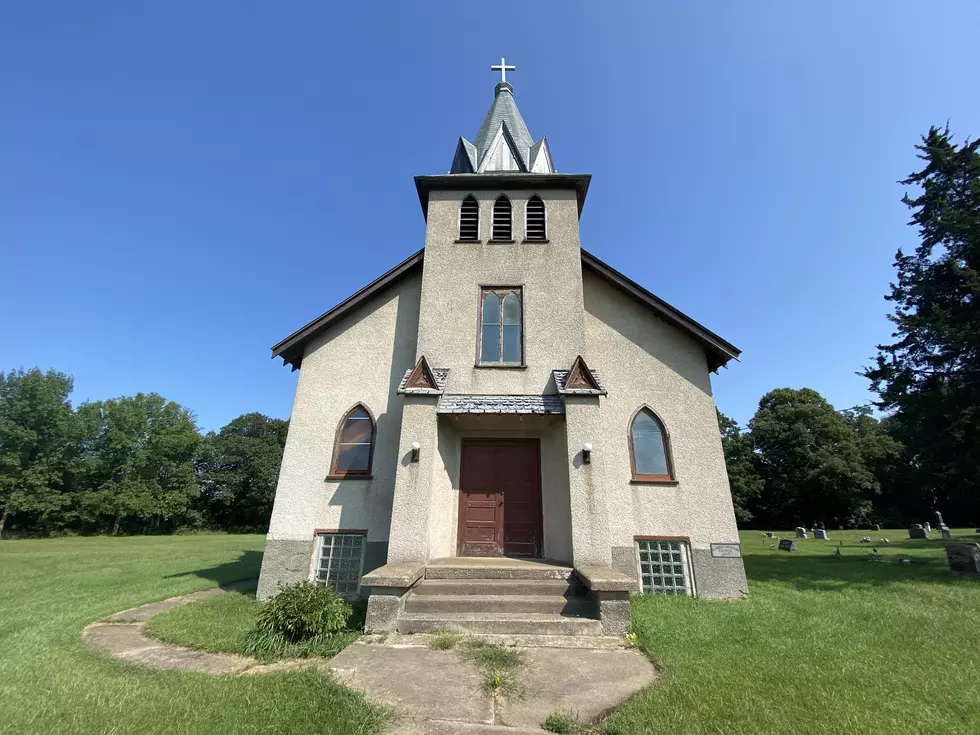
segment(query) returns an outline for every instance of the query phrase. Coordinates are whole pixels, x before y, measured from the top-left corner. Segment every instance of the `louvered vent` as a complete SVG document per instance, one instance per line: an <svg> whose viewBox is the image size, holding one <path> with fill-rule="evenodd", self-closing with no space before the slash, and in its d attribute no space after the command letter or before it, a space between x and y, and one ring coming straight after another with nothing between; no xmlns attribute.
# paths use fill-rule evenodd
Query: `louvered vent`
<svg viewBox="0 0 980 735"><path fill-rule="evenodd" d="M492 235L492 240L512 240L512 206L510 200L506 197L502 195L495 200L493 208Z"/></svg>
<svg viewBox="0 0 980 735"><path fill-rule="evenodd" d="M472 195L468 195L462 202L460 209L459 240L464 241L477 241L479 238L479 206L477 201Z"/></svg>
<svg viewBox="0 0 980 735"><path fill-rule="evenodd" d="M542 241L546 239L546 229L545 206L541 198L535 195L530 198L527 203L526 222L526 240L533 240Z"/></svg>

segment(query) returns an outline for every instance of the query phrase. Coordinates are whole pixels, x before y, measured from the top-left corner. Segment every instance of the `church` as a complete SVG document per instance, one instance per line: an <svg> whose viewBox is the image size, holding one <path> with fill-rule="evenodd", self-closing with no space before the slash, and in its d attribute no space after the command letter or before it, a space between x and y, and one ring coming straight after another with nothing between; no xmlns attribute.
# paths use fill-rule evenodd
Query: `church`
<svg viewBox="0 0 980 735"><path fill-rule="evenodd" d="M300 372L261 571L258 598L272 597L280 585L310 579L332 586L340 595L368 597L368 630L609 635L627 631L631 593L674 594L715 599L748 594L709 376L740 355L737 348L583 248L578 227L592 177L557 172L546 137L535 141L520 114L502 58L492 103L473 140L458 139L449 174L415 177L425 228L424 247L273 347L272 354Z"/></svg>

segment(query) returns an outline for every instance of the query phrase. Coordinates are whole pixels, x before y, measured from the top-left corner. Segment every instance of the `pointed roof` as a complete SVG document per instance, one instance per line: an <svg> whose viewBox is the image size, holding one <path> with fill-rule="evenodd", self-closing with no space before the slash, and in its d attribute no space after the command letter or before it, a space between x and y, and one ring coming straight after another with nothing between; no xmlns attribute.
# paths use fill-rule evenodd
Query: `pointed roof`
<svg viewBox="0 0 980 735"><path fill-rule="evenodd" d="M402 382L399 388L399 392L409 392L413 391L426 392L442 392L442 386L437 380L424 355L421 355L415 367Z"/></svg>
<svg viewBox="0 0 980 735"><path fill-rule="evenodd" d="M532 172L544 139L535 143L518 109L514 98L512 85L506 82L496 84L494 99L472 143L460 137L450 174L474 173L486 169L487 158L493 154L495 146L500 144L501 133L507 137L515 150L522 172ZM549 152L548 157L538 162L537 173L554 173ZM547 143L542 147L547 148Z"/></svg>

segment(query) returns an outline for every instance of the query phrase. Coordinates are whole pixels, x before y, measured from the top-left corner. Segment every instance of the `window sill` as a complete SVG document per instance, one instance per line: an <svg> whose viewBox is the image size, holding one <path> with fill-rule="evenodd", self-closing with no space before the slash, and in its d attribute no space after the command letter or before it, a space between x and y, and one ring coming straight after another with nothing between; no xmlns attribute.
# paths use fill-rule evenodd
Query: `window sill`
<svg viewBox="0 0 980 735"><path fill-rule="evenodd" d="M328 474L323 481L349 480L372 480L374 475L368 474Z"/></svg>
<svg viewBox="0 0 980 735"><path fill-rule="evenodd" d="M527 368L527 364L505 363L476 363L473 368L484 369L500 369L523 370Z"/></svg>
<svg viewBox="0 0 980 735"><path fill-rule="evenodd" d="M633 477L630 481L630 484L639 485L652 485L675 486L679 484L679 481L675 479L663 478L662 479L656 478Z"/></svg>
<svg viewBox="0 0 980 735"><path fill-rule="evenodd" d="M470 240L458 239L454 241L454 244L481 244L483 241L478 239L474 240Z"/></svg>
<svg viewBox="0 0 980 735"><path fill-rule="evenodd" d="M549 244L551 240L547 239L525 239L521 240L522 244Z"/></svg>
<svg viewBox="0 0 980 735"><path fill-rule="evenodd" d="M512 239L490 239L487 244L513 244L517 242Z"/></svg>

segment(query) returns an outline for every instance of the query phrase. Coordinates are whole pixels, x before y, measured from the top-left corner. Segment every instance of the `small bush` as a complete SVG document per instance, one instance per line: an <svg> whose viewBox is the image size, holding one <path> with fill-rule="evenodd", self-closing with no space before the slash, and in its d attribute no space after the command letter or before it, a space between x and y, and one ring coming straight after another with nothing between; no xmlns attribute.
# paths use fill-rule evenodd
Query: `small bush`
<svg viewBox="0 0 980 735"><path fill-rule="evenodd" d="M305 581L288 585L280 585L278 594L262 606L257 617L256 626L257 632L280 637L291 643L338 632L344 629L353 611L351 605L337 596L331 588L311 581Z"/></svg>
<svg viewBox="0 0 980 735"><path fill-rule="evenodd" d="M560 712L551 713L541 726L543 730L554 733L565 734L575 733L578 727L578 722L576 717L570 713Z"/></svg>

